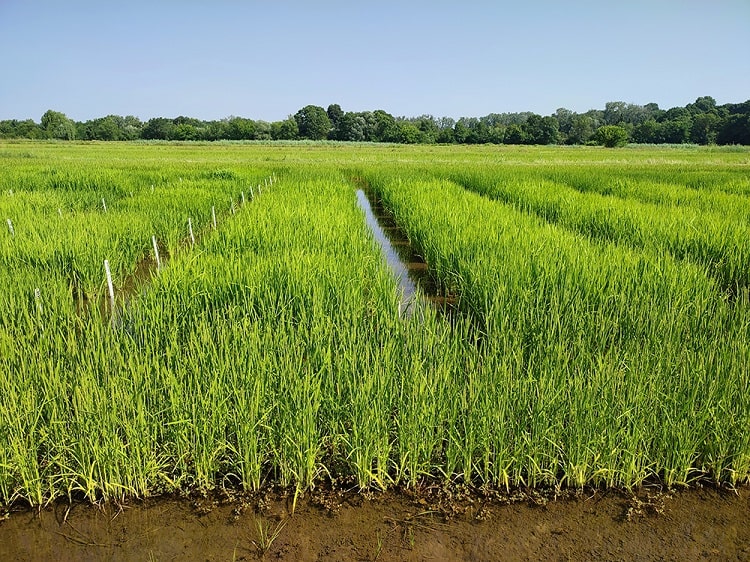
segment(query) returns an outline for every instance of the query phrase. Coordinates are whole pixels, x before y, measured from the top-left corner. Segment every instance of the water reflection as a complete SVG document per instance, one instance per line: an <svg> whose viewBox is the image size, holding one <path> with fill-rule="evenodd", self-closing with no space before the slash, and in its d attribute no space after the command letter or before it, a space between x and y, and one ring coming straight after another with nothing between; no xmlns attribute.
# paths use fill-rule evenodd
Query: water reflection
<svg viewBox="0 0 750 562"><path fill-rule="evenodd" d="M439 295L437 287L422 256L415 252L404 232L400 228L393 217L375 197L370 197L363 189L357 189L356 193L358 204L365 214L366 221L381 248L387 263L398 283L401 294L400 307L402 313L410 316L416 310L420 295L425 301L442 308L452 308L456 302L456 298Z"/></svg>

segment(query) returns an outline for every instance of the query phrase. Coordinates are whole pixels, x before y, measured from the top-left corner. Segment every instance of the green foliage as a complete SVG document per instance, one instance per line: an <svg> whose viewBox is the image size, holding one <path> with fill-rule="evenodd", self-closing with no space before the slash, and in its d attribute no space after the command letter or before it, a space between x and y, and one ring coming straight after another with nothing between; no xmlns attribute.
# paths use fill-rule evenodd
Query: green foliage
<svg viewBox="0 0 750 562"><path fill-rule="evenodd" d="M331 128L331 122L325 110L321 107L313 105L307 105L298 111L294 116L294 120L296 121L300 138L314 140L319 140L326 139Z"/></svg>
<svg viewBox="0 0 750 562"><path fill-rule="evenodd" d="M133 116L124 117L112 115L75 124L59 112L50 111L45 114L42 125L36 125L32 120L22 121L12 120L0 121L0 138L48 138L94 140L128 140L143 139L212 141L219 140L319 140L328 139L345 141L388 142L411 144L453 143L468 144L602 144L595 134L601 126L619 126L627 131L630 142L639 143L750 144L750 101L718 106L711 96L702 96L693 103L663 111L655 102L641 106L620 101L606 102L604 110L592 109L580 115L563 107L547 117L530 112L491 114L481 117L463 117L456 121L449 117L438 118L428 115L395 118L383 110L355 112L344 112L339 104L330 104L327 110L315 105L305 106L287 120L271 123L232 116L219 121L205 121L183 116L172 119L160 117L150 119L145 125Z"/></svg>
<svg viewBox="0 0 750 562"><path fill-rule="evenodd" d="M598 144L610 148L626 146L628 139L628 133L625 128L617 125L605 125L598 128L594 134L594 138Z"/></svg>
<svg viewBox="0 0 750 562"><path fill-rule="evenodd" d="M75 126L74 122L65 116L65 114L51 110L47 110L41 118L41 127L44 131L47 138L65 140L71 140L75 139Z"/></svg>
<svg viewBox="0 0 750 562"><path fill-rule="evenodd" d="M299 138L299 131L297 121L291 117L286 120L279 122L275 122L271 124L271 129L270 133L273 140L294 140Z"/></svg>
<svg viewBox="0 0 750 562"><path fill-rule="evenodd" d="M420 143L423 137L422 132L414 124L403 121L398 123L399 133L398 142L405 144L415 144Z"/></svg>
<svg viewBox="0 0 750 562"><path fill-rule="evenodd" d="M344 116L344 112L339 104L332 104L328 106L328 107L326 112L329 118L331 125L332 129L336 129L339 123Z"/></svg>
<svg viewBox="0 0 750 562"><path fill-rule="evenodd" d="M12 218L15 230L0 233L0 501L41 505L57 497L116 498L209 489L237 482L250 491L271 483L303 490L325 477L369 487L430 485L459 479L477 486L637 486L647 480L681 485L700 477L735 485L750 479L750 410L747 393L749 322L747 149L637 148L613 156L599 149L317 146L315 150L263 145L78 145L7 143L0 147L0 217ZM426 260L441 289L459 295L457 314L448 319L425 304L413 317L400 318L398 288L358 208L354 189L368 181ZM102 259L110 260L118 293L115 321L98 304L104 295ZM149 268L154 233L168 260L159 272ZM185 242L188 216L197 232L196 246ZM185 118L173 126L201 128Z"/></svg>

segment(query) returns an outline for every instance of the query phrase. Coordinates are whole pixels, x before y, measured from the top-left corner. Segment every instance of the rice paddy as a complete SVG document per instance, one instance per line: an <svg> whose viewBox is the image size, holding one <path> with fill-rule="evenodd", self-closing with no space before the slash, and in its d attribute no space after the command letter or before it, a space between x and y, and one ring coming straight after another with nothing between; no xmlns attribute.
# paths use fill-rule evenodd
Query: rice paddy
<svg viewBox="0 0 750 562"><path fill-rule="evenodd" d="M254 491L273 483L301 493L325 481L347 482L362 489L416 486L424 482L465 482L475 486L636 487L651 479L675 486L705 480L739 486L750 479L750 239L748 231L750 151L744 149L676 148L409 147L333 144L121 144L5 143L0 156L0 290L0 503L45 504L57 498L118 499L232 486ZM447 315L424 299L410 301L419 313L402 314L402 291L366 219L357 191L364 185L382 201L423 259L440 294L457 295L456 313ZM115 305L110 304L104 260L110 265Z"/></svg>

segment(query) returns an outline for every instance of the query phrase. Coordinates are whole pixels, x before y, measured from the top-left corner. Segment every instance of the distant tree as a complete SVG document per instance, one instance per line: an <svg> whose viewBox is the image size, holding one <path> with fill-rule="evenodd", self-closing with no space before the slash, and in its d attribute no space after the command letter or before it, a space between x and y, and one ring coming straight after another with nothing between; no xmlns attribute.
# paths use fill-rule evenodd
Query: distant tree
<svg viewBox="0 0 750 562"><path fill-rule="evenodd" d="M559 126L557 120L552 116L542 117L536 114L532 114L522 126L525 132L526 142L530 144L545 145L559 143Z"/></svg>
<svg viewBox="0 0 750 562"><path fill-rule="evenodd" d="M471 132L467 122L467 118L460 118L454 126L453 132L453 136L456 143L462 144L467 143Z"/></svg>
<svg viewBox="0 0 750 562"><path fill-rule="evenodd" d="M449 128L441 128L435 141L440 144L451 144L455 142L455 138L453 126Z"/></svg>
<svg viewBox="0 0 750 562"><path fill-rule="evenodd" d="M666 119L661 125L661 132L662 142L677 144L685 143L689 141L690 137L690 133L692 126L692 120L689 114L685 113L674 119ZM670 109L667 113L671 111Z"/></svg>
<svg viewBox="0 0 750 562"><path fill-rule="evenodd" d="M399 142L406 144L415 144L420 143L423 137L421 131L413 124L407 121L398 122L400 132Z"/></svg>
<svg viewBox="0 0 750 562"><path fill-rule="evenodd" d="M121 128L121 132L123 140L134 140L140 138L142 127L143 129L143 124L139 118L131 115L123 117Z"/></svg>
<svg viewBox="0 0 750 562"><path fill-rule="evenodd" d="M19 122L16 129L19 137L33 139L40 139L44 138L44 132L40 126L35 123L32 119L27 119Z"/></svg>
<svg viewBox="0 0 750 562"><path fill-rule="evenodd" d="M716 102L714 98L710 96L704 96L696 99L696 100L693 104L689 104L685 107L691 114L710 113L716 112Z"/></svg>
<svg viewBox="0 0 750 562"><path fill-rule="evenodd" d="M216 121L206 121L200 131L200 139L206 141L214 141L229 138L228 127L228 120L226 119Z"/></svg>
<svg viewBox="0 0 750 562"><path fill-rule="evenodd" d="M226 131L226 138L233 140L253 140L256 136L256 124L253 120L239 117L230 117L227 122Z"/></svg>
<svg viewBox="0 0 750 562"><path fill-rule="evenodd" d="M16 120L2 120L0 123L0 138L14 138L16 134L17 122Z"/></svg>
<svg viewBox="0 0 750 562"><path fill-rule="evenodd" d="M44 131L31 119L21 121L13 119L9 120L0 121L0 138L18 138L39 139L44 137Z"/></svg>
<svg viewBox="0 0 750 562"><path fill-rule="evenodd" d="M621 101L616 101L612 102L607 102L603 113L604 123L608 125L616 125L624 121L624 116L627 104Z"/></svg>
<svg viewBox="0 0 750 562"><path fill-rule="evenodd" d="M335 140L346 141L353 141L360 142L366 140L366 133L368 126L367 120L363 114L354 112L348 112L339 118L335 127L331 132L331 138Z"/></svg>
<svg viewBox="0 0 750 562"><path fill-rule="evenodd" d="M422 134L420 136L420 143L430 144L435 143L439 132L439 128L437 120L431 115L424 114L410 121L419 129Z"/></svg>
<svg viewBox="0 0 750 562"><path fill-rule="evenodd" d="M74 140L76 131L75 123L63 113L51 110L47 110L41 118L41 125L46 137L51 139Z"/></svg>
<svg viewBox="0 0 750 562"><path fill-rule="evenodd" d="M330 121L332 130L336 129L340 120L344 117L344 112L339 104L332 104L328 106L328 107L326 112Z"/></svg>
<svg viewBox="0 0 750 562"><path fill-rule="evenodd" d="M167 140L172 138L175 126L173 120L161 117L157 117L148 120L142 129L141 133L142 139L155 140Z"/></svg>
<svg viewBox="0 0 750 562"><path fill-rule="evenodd" d="M647 114L647 118L652 118L656 120L660 119L664 111L660 109L657 103L648 103L644 105L644 109Z"/></svg>
<svg viewBox="0 0 750 562"><path fill-rule="evenodd" d="M560 133L564 138L562 139L566 141L569 135L573 125L573 121L577 114L569 109L563 108L558 108L554 114L557 119Z"/></svg>
<svg viewBox="0 0 750 562"><path fill-rule="evenodd" d="M196 140L199 138L199 127L196 127L193 123L183 122L174 126L169 136L169 140L177 140L181 141Z"/></svg>
<svg viewBox="0 0 750 562"><path fill-rule="evenodd" d="M299 135L302 138L314 140L321 140L327 138L328 134L331 129L331 122L325 110L321 107L313 105L307 105L298 111L294 116L294 120L296 121Z"/></svg>
<svg viewBox="0 0 750 562"><path fill-rule="evenodd" d="M662 125L652 118L636 126L633 131L631 137L633 142L645 144L652 143L659 143L663 142L662 131Z"/></svg>
<svg viewBox="0 0 750 562"><path fill-rule="evenodd" d="M115 116L108 116L101 118L95 119L92 121L90 133L92 139L101 140L119 140L122 138L122 134L120 124Z"/></svg>
<svg viewBox="0 0 750 562"><path fill-rule="evenodd" d="M628 132L624 127L616 125L604 125L597 129L594 136L596 142L603 146L611 148L623 146L628 142Z"/></svg>
<svg viewBox="0 0 750 562"><path fill-rule="evenodd" d="M297 122L294 118L290 117L283 121L275 122L271 123L270 130L272 140L294 140L299 138L299 132Z"/></svg>
<svg viewBox="0 0 750 562"><path fill-rule="evenodd" d="M255 135L256 140L271 140L271 123L261 120L257 120L255 123L256 132Z"/></svg>
<svg viewBox="0 0 750 562"><path fill-rule="evenodd" d="M576 115L572 118L570 128L567 134L566 143L571 144L585 144L593 137L595 130L595 123L591 116L583 114L585 115Z"/></svg>
<svg viewBox="0 0 750 562"><path fill-rule="evenodd" d="M401 131L394 117L384 110L375 110L373 113L374 130L369 140L376 142L400 142Z"/></svg>
<svg viewBox="0 0 750 562"><path fill-rule="evenodd" d="M504 144L527 144L528 138L525 129L519 124L514 123L507 126L505 131Z"/></svg>
<svg viewBox="0 0 750 562"><path fill-rule="evenodd" d="M723 122L717 136L717 143L723 145L733 144L750 145L750 114L735 113L728 116Z"/></svg>
<svg viewBox="0 0 750 562"><path fill-rule="evenodd" d="M710 144L715 143L720 122L720 118L716 112L697 113L693 118L690 133L690 141L697 144Z"/></svg>

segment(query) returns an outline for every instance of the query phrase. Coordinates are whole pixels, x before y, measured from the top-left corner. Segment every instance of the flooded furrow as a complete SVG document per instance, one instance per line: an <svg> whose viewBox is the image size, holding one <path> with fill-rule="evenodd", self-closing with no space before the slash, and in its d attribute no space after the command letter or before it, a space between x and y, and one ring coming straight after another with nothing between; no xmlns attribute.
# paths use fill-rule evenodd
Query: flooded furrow
<svg viewBox="0 0 750 562"><path fill-rule="evenodd" d="M367 224L381 248L387 263L398 283L400 294L400 311L410 317L418 308L419 301L425 302L449 314L453 313L457 306L457 297L453 295L445 295L441 293L423 257L419 255L411 244L406 234L400 227L391 213L374 194L360 188L356 190L357 201L365 216Z"/></svg>

